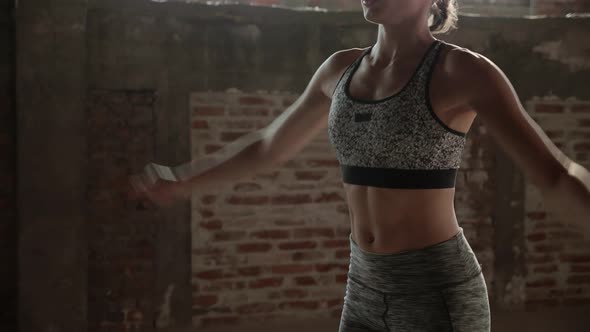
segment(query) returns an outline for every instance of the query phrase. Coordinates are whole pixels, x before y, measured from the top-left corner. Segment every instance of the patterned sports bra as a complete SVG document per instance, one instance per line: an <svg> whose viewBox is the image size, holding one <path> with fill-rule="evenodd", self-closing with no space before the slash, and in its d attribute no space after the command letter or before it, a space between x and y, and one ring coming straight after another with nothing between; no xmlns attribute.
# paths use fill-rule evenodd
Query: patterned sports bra
<svg viewBox="0 0 590 332"><path fill-rule="evenodd" d="M345 71L338 82L333 94L328 123L328 133L330 142L335 150L344 183L369 186L392 188L451 188L455 186L456 175L460 165L467 134L455 130L449 127L433 112L429 97L429 86L434 66L442 44L441 40L435 40L429 47L412 76L403 88L393 95L379 100L363 100L351 96L349 90L351 79L365 55L369 53L373 46L366 49Z"/></svg>

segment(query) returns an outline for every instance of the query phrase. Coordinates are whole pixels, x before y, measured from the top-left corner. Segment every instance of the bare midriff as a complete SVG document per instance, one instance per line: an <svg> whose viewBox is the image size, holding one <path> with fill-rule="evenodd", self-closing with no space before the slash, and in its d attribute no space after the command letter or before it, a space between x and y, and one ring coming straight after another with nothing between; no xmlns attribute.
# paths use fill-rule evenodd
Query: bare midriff
<svg viewBox="0 0 590 332"><path fill-rule="evenodd" d="M368 252L381 253L393 253L418 249L442 242L451 238L459 231L459 227L454 210L454 198L455 188L431 189L396 189L357 185L344 183L351 224L351 236L360 248Z"/></svg>

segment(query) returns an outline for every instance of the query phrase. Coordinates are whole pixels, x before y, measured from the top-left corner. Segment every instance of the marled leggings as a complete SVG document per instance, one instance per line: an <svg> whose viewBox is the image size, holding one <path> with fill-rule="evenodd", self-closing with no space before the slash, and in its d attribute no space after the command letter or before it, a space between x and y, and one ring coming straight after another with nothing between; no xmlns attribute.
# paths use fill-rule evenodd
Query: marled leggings
<svg viewBox="0 0 590 332"><path fill-rule="evenodd" d="M382 331L401 332L424 332L428 331L463 332L490 332L490 312L487 289L480 265L461 228L459 232L449 240L420 249L390 254L383 254L367 252L361 249L350 236L351 250L350 263L343 309L338 332Z"/></svg>

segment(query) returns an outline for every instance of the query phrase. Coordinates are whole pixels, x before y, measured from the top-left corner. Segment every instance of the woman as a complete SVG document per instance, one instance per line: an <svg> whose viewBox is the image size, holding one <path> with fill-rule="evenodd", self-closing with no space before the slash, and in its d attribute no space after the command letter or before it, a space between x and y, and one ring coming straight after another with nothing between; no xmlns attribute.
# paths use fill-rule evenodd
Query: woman
<svg viewBox="0 0 590 332"><path fill-rule="evenodd" d="M153 201L164 206L179 198L187 199L193 189L207 184L241 178L267 168L275 167L290 159L319 133L327 129L339 161L351 217L351 254L346 293L340 324L340 332L365 331L490 331L490 313L487 289L481 267L457 222L453 206L455 178L468 132L475 117L479 116L490 135L524 172L528 179L542 190L548 207L565 219L580 224L590 216L590 177L588 171L562 154L524 111L511 85L500 69L484 56L433 37L432 33L443 33L454 27L457 19L456 4L454 0L362 0L365 19L378 25L378 36L374 46L362 49L355 48L336 52L321 65L298 100L268 126L229 145L237 153L212 161L197 161L172 169L151 163L143 176L134 177L132 182Z"/></svg>

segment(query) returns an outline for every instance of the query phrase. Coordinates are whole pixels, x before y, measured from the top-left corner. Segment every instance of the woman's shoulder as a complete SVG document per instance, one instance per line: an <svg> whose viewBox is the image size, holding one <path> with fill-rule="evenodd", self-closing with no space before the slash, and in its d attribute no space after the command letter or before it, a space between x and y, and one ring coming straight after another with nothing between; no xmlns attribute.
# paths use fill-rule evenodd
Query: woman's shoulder
<svg viewBox="0 0 590 332"><path fill-rule="evenodd" d="M331 92L333 92L340 79L343 75L346 70L353 64L355 60L359 58L362 54L368 47L363 48L355 47L356 48L351 48L339 50L335 52L326 59L323 65L325 72L325 76L328 80L327 85L328 86L327 90L329 95L331 96Z"/></svg>
<svg viewBox="0 0 590 332"><path fill-rule="evenodd" d="M482 95L486 95L490 91L495 91L498 86L502 86L505 82L505 75L499 67L491 60L480 53L468 48L445 42L446 52L442 52L442 77L448 86L452 86L455 90L460 92L461 96L454 96L455 99L459 99L472 100Z"/></svg>
<svg viewBox="0 0 590 332"><path fill-rule="evenodd" d="M446 42L443 42L443 48L440 55L443 69L442 71L445 75L445 79L452 81L455 86L462 84L466 84L469 85L483 66L488 66L493 65L493 62L485 56L480 53L469 48Z"/></svg>

